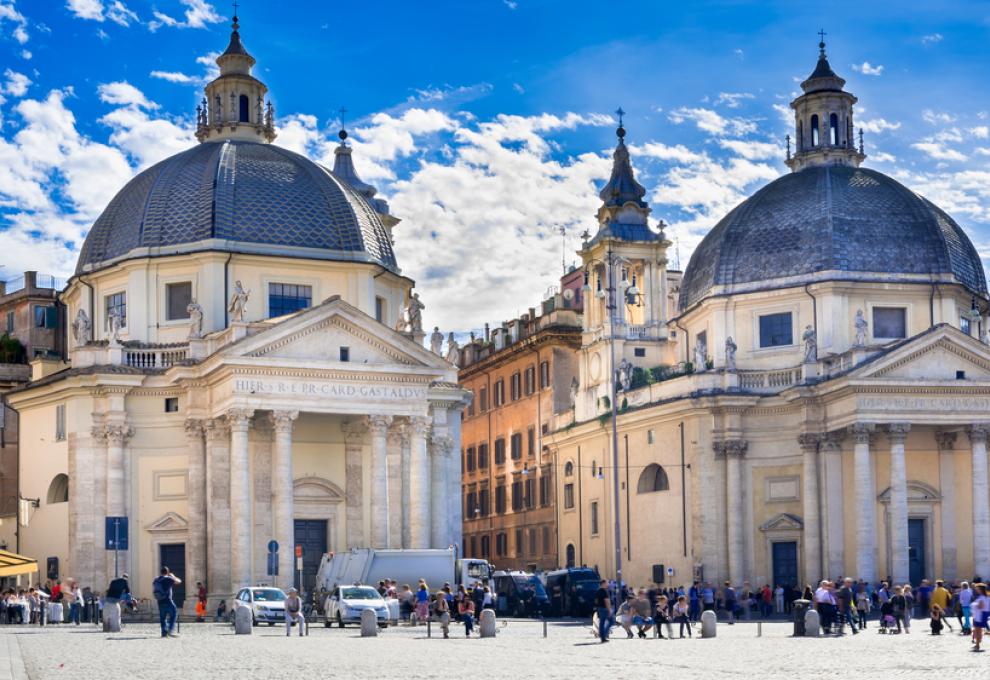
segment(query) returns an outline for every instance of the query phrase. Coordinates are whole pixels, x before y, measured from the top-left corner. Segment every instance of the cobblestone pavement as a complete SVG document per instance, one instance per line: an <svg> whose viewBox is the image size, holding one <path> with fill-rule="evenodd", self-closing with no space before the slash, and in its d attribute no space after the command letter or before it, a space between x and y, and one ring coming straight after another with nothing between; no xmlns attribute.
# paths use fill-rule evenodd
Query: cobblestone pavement
<svg viewBox="0 0 990 680"><path fill-rule="evenodd" d="M621 629L609 644L598 644L587 625L549 623L547 640L538 621L502 621L496 640L464 639L462 626L451 626L451 639L427 638L425 628L392 628L377 638L361 639L358 630L314 627L308 637L286 639L282 626L255 628L252 636L235 636L229 626L218 624L185 624L178 639L162 639L155 625L129 624L121 634L107 635L87 625L39 628L14 626L0 629L0 680L107 678L135 679L252 678L434 678L472 675L489 679L574 679L604 672L615 678L657 678L672 672L678 680L749 676L762 680L835 677L859 680L944 677L956 680L990 677L990 654L971 654L968 640L957 635L930 636L920 620L911 635L885 636L872 629L856 636L792 639L790 623L765 623L759 638L755 622L719 627L716 639L655 640L627 639Z"/></svg>

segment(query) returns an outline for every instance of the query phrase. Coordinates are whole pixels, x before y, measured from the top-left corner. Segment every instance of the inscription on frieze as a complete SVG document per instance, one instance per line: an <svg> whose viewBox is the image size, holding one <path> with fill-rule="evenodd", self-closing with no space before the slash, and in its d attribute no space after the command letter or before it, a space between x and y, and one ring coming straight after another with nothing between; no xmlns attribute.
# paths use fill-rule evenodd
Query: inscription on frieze
<svg viewBox="0 0 990 680"><path fill-rule="evenodd" d="M892 396L890 397L860 397L857 401L858 409L880 411L918 411L941 412L983 412L990 411L990 397L956 397Z"/></svg>
<svg viewBox="0 0 990 680"><path fill-rule="evenodd" d="M326 381L313 381L299 382L275 380L266 380L242 378L234 380L234 392L242 394L250 394L282 396L325 397L340 399L362 399L392 401L427 399L427 388L419 386L381 385L362 383L353 383Z"/></svg>

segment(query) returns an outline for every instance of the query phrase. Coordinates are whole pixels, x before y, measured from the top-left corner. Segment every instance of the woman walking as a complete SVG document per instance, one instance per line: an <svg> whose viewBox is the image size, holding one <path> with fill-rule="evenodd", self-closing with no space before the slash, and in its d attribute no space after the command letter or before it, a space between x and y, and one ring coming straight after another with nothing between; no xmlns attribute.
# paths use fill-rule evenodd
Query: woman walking
<svg viewBox="0 0 990 680"><path fill-rule="evenodd" d="M990 615L990 598L987 593L987 586L981 582L974 585L976 596L972 604L973 616L973 636L974 646L972 651L977 652L982 652L981 646L983 636L988 624L987 622Z"/></svg>
<svg viewBox="0 0 990 680"><path fill-rule="evenodd" d="M862 582L857 585L856 600L856 609L858 620L858 626L860 630L865 630L868 617L871 607L870 597L865 585Z"/></svg>
<svg viewBox="0 0 990 680"><path fill-rule="evenodd" d="M894 595L890 598L890 602L892 609L892 614L895 620L897 627L897 632L900 633L904 624L906 601L903 592L902 586L894 586Z"/></svg>
<svg viewBox="0 0 990 680"><path fill-rule="evenodd" d="M902 589L902 592L905 600L904 623L904 632L909 635L910 632L910 625L916 600L913 593L912 588L909 584L905 584Z"/></svg>

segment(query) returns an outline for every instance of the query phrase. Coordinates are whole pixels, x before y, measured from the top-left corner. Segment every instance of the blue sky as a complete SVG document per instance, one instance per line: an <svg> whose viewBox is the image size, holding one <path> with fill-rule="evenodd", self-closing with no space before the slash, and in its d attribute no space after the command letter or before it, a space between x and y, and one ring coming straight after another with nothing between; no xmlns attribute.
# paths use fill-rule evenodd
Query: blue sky
<svg viewBox="0 0 990 680"><path fill-rule="evenodd" d="M536 303L560 274L560 227L564 226L569 261L584 228L591 228L615 137L611 111L623 106L638 177L648 189L654 217L669 223L682 266L701 237L733 206L783 172L783 138L791 129L787 105L816 63L818 28L825 28L831 64L858 97L857 120L866 130L867 165L890 174L944 207L965 227L982 253L990 255L990 97L987 93L990 6L973 2L815 4L790 2L567 2L544 0L473 0L469 2L244 2L240 11L243 41L259 62L254 73L270 87L281 130L278 143L331 163L338 107L347 106L359 173L378 187L402 221L395 233L402 271L419 282L429 323L464 331L523 311ZM116 191L137 171L192 144L192 113L212 64L210 55L226 46L231 6L197 0L0 0L0 263L7 278L28 267L66 275L89 226Z"/></svg>

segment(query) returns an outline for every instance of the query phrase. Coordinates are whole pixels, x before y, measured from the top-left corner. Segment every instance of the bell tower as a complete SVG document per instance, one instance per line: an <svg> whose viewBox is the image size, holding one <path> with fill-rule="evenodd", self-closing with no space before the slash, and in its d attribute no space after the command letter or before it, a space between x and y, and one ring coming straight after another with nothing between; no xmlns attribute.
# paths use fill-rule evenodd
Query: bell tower
<svg viewBox="0 0 990 680"><path fill-rule="evenodd" d="M201 142L233 139L269 143L276 138L274 123L274 109L270 101L264 100L268 91L266 85L252 75L251 71L256 62L242 44L239 33L239 19L234 13L231 36L227 49L215 60L220 69L220 75L205 86L205 96L197 109L197 139Z"/></svg>
<svg viewBox="0 0 990 680"><path fill-rule="evenodd" d="M840 165L858 167L866 157L863 151L861 130L858 149L856 143L853 122L853 106L858 100L854 95L843 90L846 81L834 73L828 61L825 49L824 34L822 30L817 65L813 72L800 86L804 93L790 104L795 113L795 153L791 156L789 144L786 163L791 170L796 172L807 167L827 165Z"/></svg>

